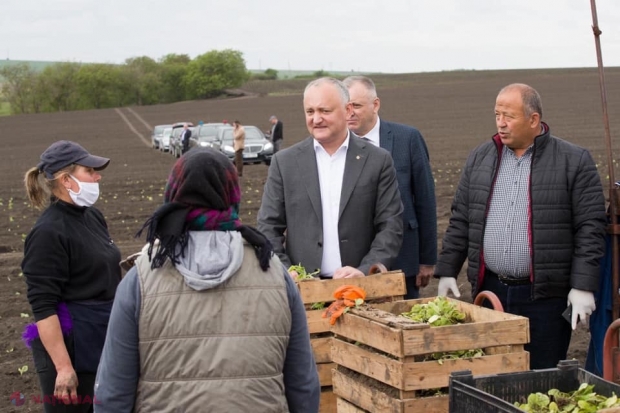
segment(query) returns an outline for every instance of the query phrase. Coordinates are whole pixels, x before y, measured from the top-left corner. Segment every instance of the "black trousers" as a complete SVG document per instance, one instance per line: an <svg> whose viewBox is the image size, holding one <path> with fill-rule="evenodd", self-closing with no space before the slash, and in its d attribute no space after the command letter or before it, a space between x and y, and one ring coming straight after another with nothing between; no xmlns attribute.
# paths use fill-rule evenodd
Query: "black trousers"
<svg viewBox="0 0 620 413"><path fill-rule="evenodd" d="M79 403L75 405L70 404L66 405L61 401L54 399L54 393L55 383L57 374L52 360L45 349L40 339L35 339L31 344L35 368L38 376L41 388L41 400L45 413L86 413L93 412L94 389L96 374L90 373L78 373L78 386L77 390L79 398ZM64 340L69 354L73 354L72 340L70 337Z"/></svg>
<svg viewBox="0 0 620 413"><path fill-rule="evenodd" d="M407 292L405 296L405 300L414 299L418 299L420 294L419 292L419 288L416 286L416 282L417 276L412 276L414 277L406 277L405 279Z"/></svg>
<svg viewBox="0 0 620 413"><path fill-rule="evenodd" d="M556 297L532 300L532 284L509 286L501 282L497 277L486 272L481 290L488 290L494 292L500 300L505 312L529 318L530 343L525 345L525 350L530 352L530 369L555 368L560 360L566 359L568 348L570 344L572 330L570 325L562 316L562 312L567 308L567 297L561 298ZM485 301L484 307L490 307L489 302Z"/></svg>

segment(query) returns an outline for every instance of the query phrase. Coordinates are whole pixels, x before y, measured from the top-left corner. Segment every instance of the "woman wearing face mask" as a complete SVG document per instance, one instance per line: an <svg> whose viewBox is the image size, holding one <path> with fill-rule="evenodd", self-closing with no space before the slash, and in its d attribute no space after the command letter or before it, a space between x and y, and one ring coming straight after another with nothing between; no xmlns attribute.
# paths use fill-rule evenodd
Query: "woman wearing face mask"
<svg viewBox="0 0 620 413"><path fill-rule="evenodd" d="M28 196L34 207L44 210L26 239L22 268L28 287L28 298L36 322L26 327L23 338L32 351L36 370L40 381L45 412L93 412L94 383L114 296L121 277L119 264L121 257L108 232L107 225L101 212L92 206L98 200L100 172L108 166L109 159L91 155L81 146L71 141L59 141L47 148L40 157L40 163L26 173L25 184Z"/></svg>

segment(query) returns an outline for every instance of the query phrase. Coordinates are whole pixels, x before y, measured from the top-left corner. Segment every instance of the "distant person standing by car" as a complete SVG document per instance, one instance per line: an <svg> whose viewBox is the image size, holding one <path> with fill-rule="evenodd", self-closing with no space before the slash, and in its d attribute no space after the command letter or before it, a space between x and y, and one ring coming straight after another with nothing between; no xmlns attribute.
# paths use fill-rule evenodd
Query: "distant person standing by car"
<svg viewBox="0 0 620 413"><path fill-rule="evenodd" d="M180 135L180 139L182 144L182 154L186 153L189 149L190 138L191 136L191 131L189 128L187 123L183 123L183 130Z"/></svg>
<svg viewBox="0 0 620 413"><path fill-rule="evenodd" d="M22 268L28 288L27 296L36 322L25 327L23 339L31 349L43 396L45 412L92 412L95 377L104 343L112 302L121 279L120 252L110 237L103 214L92 206L98 199L100 172L108 166L109 159L89 154L81 145L68 141L58 141L44 151L37 166L26 172L25 184L28 197L33 206L39 209L46 207L25 240ZM62 401L75 404L64 405Z"/></svg>
<svg viewBox="0 0 620 413"><path fill-rule="evenodd" d="M234 120L233 123L233 137L234 139L233 144L233 148L235 152L235 163L237 171L239 177L242 177L243 169L243 153L245 146L245 130L238 120Z"/></svg>
<svg viewBox="0 0 620 413"><path fill-rule="evenodd" d="M274 147L273 153L275 154L280 150L283 139L283 124L274 114L270 118L270 122L272 123L271 134L270 134Z"/></svg>

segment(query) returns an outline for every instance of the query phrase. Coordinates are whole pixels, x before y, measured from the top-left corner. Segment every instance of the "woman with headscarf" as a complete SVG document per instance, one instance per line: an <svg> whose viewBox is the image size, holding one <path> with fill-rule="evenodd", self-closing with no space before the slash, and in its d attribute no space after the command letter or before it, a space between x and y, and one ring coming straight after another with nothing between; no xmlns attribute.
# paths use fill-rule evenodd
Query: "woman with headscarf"
<svg viewBox="0 0 620 413"><path fill-rule="evenodd" d="M211 149L196 148L181 157L173 167L166 186L163 203L142 227L147 231L147 245L119 286L112 312L108 333L96 382L96 412L297 412L312 413L318 411L320 386L310 343L304 308L297 289L264 236L253 228L242 224L238 215L241 196L236 170L226 156Z"/></svg>
<svg viewBox="0 0 620 413"><path fill-rule="evenodd" d="M89 154L81 145L70 141L57 141L42 153L39 165L26 172L25 185L29 199L35 208L44 209L25 241L22 269L28 288L28 298L36 323L27 325L23 335L24 341L31 349L42 392L44 412L92 412L95 377L104 343L107 325L116 289L121 279L120 253L110 236L103 214L93 206L99 196L100 171L108 167L109 159Z"/></svg>

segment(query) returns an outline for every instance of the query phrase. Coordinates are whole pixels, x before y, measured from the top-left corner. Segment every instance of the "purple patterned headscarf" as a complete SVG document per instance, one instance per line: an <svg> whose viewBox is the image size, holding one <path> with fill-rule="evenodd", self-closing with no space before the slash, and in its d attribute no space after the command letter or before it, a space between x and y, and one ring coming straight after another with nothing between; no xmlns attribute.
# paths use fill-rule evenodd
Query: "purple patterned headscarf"
<svg viewBox="0 0 620 413"><path fill-rule="evenodd" d="M177 264L187 245L189 231L238 231L254 247L262 269L269 269L269 260L273 251L271 243L257 230L241 223L239 216L239 207L241 195L236 169L230 160L220 152L207 148L193 148L181 157L174 165L168 179L164 195L164 202L145 223L136 236L140 236L143 230L147 228L147 240L151 245L148 251L152 261L152 268L159 268L168 259ZM155 239L160 241L154 256L152 250ZM177 249L177 244L183 248Z"/></svg>

